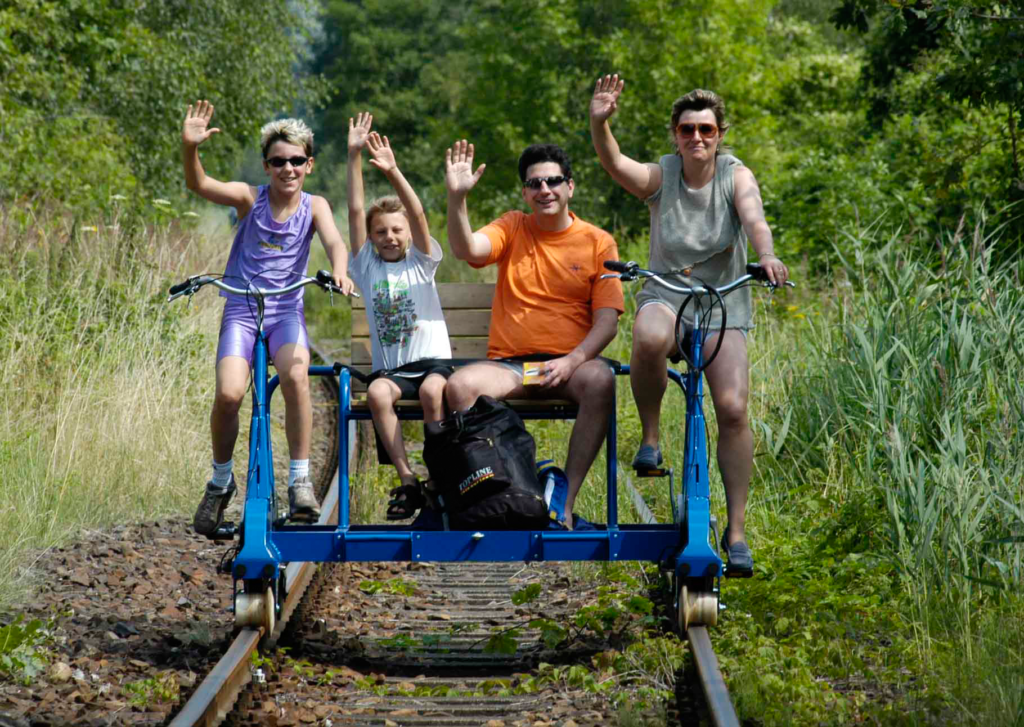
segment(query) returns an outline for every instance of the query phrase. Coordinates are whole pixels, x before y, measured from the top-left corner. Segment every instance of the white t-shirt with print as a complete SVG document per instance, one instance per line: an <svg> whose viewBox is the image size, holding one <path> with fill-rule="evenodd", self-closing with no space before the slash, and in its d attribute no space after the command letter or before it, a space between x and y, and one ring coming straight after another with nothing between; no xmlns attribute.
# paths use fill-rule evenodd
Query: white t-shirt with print
<svg viewBox="0 0 1024 727"><path fill-rule="evenodd" d="M349 275L359 288L366 301L370 331L372 364L374 370L391 369L426 358L450 359L452 355L448 333L434 280L436 270L442 259L441 246L431 237L429 257L412 244L404 258L396 262L385 262L377 253L371 241L367 240L349 264Z"/></svg>

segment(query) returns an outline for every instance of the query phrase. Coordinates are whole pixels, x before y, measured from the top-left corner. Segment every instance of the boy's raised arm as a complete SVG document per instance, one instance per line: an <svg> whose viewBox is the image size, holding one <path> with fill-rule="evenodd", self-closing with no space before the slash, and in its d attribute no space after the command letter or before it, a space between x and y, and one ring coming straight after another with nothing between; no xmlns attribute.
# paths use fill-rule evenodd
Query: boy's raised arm
<svg viewBox="0 0 1024 727"><path fill-rule="evenodd" d="M430 255L430 237L428 221L421 201L399 168L387 137L382 137L376 132L371 132L368 138L367 144L370 155L370 163L385 175L405 208L410 224L410 228L413 244L426 255Z"/></svg>
<svg viewBox="0 0 1024 727"><path fill-rule="evenodd" d="M372 122L372 115L361 111L355 119L349 119L347 174L347 195L350 241L353 256L357 255L367 238L364 193L361 160L362 149L366 145Z"/></svg>
<svg viewBox="0 0 1024 727"><path fill-rule="evenodd" d="M248 213L255 201L255 193L251 186L243 182L222 182L206 175L199 158L198 147L214 134L220 132L220 128L208 128L215 108L207 100L202 100L188 106L182 129L182 155L187 189L197 192L203 198L215 203L235 207L240 220Z"/></svg>

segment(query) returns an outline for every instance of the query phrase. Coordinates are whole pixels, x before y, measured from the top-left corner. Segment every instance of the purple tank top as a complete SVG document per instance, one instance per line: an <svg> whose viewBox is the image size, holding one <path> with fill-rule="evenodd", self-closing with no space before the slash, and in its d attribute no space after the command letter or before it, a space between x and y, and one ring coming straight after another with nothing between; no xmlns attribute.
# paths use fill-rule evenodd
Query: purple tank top
<svg viewBox="0 0 1024 727"><path fill-rule="evenodd" d="M306 274L311 240L314 233L311 196L303 191L297 209L285 222L274 221L269 202L268 185L258 187L257 198L251 210L240 222L238 232L234 240L225 271L226 283L243 289L248 283L261 288L280 288L297 281ZM267 297L265 309L267 313L301 306L304 287L286 295ZM245 298L221 291L221 295L229 298L228 305L246 304Z"/></svg>

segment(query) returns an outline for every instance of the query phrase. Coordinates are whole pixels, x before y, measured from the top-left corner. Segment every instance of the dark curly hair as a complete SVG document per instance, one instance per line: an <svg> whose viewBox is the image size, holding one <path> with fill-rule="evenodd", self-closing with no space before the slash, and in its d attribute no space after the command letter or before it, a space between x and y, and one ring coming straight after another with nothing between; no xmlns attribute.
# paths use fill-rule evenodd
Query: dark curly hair
<svg viewBox="0 0 1024 727"><path fill-rule="evenodd" d="M526 148L520 156L518 164L519 175L522 182L526 181L527 169L534 164L546 162L554 162L559 164L563 175L568 179L572 179L571 162L566 152L556 144L533 144Z"/></svg>

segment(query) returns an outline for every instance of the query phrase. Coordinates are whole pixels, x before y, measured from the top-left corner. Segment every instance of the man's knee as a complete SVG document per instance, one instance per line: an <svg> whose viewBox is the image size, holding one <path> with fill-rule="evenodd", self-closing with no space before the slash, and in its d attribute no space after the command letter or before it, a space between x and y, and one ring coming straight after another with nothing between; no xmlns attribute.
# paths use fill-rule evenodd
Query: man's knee
<svg viewBox="0 0 1024 727"><path fill-rule="evenodd" d="M444 397L450 409L460 411L471 407L479 395L479 388L476 383L476 379L472 372L467 369L463 369L458 371L449 378L444 389Z"/></svg>
<svg viewBox="0 0 1024 727"><path fill-rule="evenodd" d="M615 376L609 366L602 361L596 359L587 362L580 366L574 373L571 380L572 387L580 404L595 403L608 404L613 398L614 392Z"/></svg>

